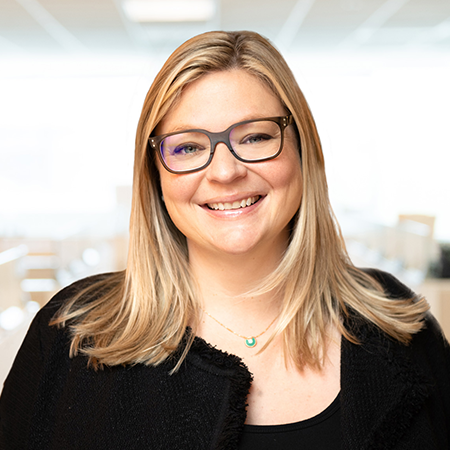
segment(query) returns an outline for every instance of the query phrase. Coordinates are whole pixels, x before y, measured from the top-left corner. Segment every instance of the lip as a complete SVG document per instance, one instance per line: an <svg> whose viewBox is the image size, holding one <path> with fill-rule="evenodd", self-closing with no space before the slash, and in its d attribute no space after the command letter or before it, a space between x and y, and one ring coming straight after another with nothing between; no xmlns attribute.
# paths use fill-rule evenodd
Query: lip
<svg viewBox="0 0 450 450"><path fill-rule="evenodd" d="M264 199L265 195L258 194L254 194L244 195L240 194L235 196L215 198L210 200L199 206L211 215L219 217L234 217L249 213L258 208ZM247 199L253 197L259 197L257 201L252 204L248 206L235 209L227 209L223 210L217 209L211 209L207 204L220 203L230 203L239 202Z"/></svg>
<svg viewBox="0 0 450 450"><path fill-rule="evenodd" d="M260 200L261 196L257 195L259 196L255 196L244 198L241 200L237 200L233 202L223 202L211 203L207 203L207 208L214 210L222 210L239 209L248 207Z"/></svg>
<svg viewBox="0 0 450 450"><path fill-rule="evenodd" d="M237 193L239 194L221 196L210 198L204 202L202 206L205 205L215 203L234 203L235 201L239 201L244 200L251 197L258 197L262 198L266 196L264 195L259 192L245 192L243 193Z"/></svg>

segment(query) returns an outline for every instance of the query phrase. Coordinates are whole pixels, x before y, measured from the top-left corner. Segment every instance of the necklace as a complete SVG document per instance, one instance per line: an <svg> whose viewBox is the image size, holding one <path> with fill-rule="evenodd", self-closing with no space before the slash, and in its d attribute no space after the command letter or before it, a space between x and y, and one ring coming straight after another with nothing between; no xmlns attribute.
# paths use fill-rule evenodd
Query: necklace
<svg viewBox="0 0 450 450"><path fill-rule="evenodd" d="M255 347L257 343L256 339L263 335L268 330L278 317L279 316L276 316L264 331L255 336L247 337L239 334L229 328L223 324L218 320L206 311L201 308L203 312L209 316L212 319L224 328L235 335L245 340L245 345L250 348L251 348Z"/></svg>

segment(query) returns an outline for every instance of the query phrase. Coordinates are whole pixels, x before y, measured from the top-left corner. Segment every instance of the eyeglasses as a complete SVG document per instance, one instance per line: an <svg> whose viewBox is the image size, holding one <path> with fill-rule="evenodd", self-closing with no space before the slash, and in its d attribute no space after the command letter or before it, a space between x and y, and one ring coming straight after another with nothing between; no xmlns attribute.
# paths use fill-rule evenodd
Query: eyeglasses
<svg viewBox="0 0 450 450"><path fill-rule="evenodd" d="M177 174L189 173L201 170L208 166L211 162L218 143L224 143L237 160L247 163L267 161L278 156L283 149L284 131L293 121L292 114L282 117L274 117L243 121L232 125L224 131L216 133L200 129L193 129L156 136L151 136L148 143L152 149L157 150L162 164L170 172Z"/></svg>

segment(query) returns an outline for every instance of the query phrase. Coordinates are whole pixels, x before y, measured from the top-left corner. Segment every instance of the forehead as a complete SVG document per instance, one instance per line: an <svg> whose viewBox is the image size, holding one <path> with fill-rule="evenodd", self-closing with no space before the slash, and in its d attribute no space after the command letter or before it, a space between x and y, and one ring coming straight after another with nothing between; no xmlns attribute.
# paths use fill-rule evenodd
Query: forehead
<svg viewBox="0 0 450 450"><path fill-rule="evenodd" d="M243 70L230 70L210 73L191 83L183 91L178 99L157 127L157 135L190 128L202 128L211 131L222 131L234 123L246 120L260 118L284 115L286 111L279 99L265 83L255 76Z"/></svg>

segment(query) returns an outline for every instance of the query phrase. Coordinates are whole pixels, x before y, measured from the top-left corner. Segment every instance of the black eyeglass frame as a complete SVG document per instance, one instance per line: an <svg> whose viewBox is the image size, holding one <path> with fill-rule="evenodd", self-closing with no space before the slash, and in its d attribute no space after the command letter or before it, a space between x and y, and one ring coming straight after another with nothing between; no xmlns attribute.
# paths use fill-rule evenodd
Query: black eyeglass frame
<svg viewBox="0 0 450 450"><path fill-rule="evenodd" d="M150 136L148 140L148 144L152 150L157 151L160 160L165 169L170 172L176 174L186 174L196 172L204 169L210 164L214 155L216 147L218 143L224 143L235 158L244 163L256 163L270 160L275 158L282 152L284 141L284 130L290 125L294 123L292 113L285 116L264 118L248 120L236 123L232 125L222 132L212 132L202 129L191 129L174 132L156 136ZM279 125L281 132L280 148L275 154L271 156L253 160L248 160L241 157L233 150L230 141L230 134L233 129L238 126L253 122L258 122L261 121L272 121ZM211 146L209 158L206 163L199 167L182 171L174 170L167 166L161 151L161 144L164 139L170 136L182 133L187 133L189 132L200 132L208 136Z"/></svg>

